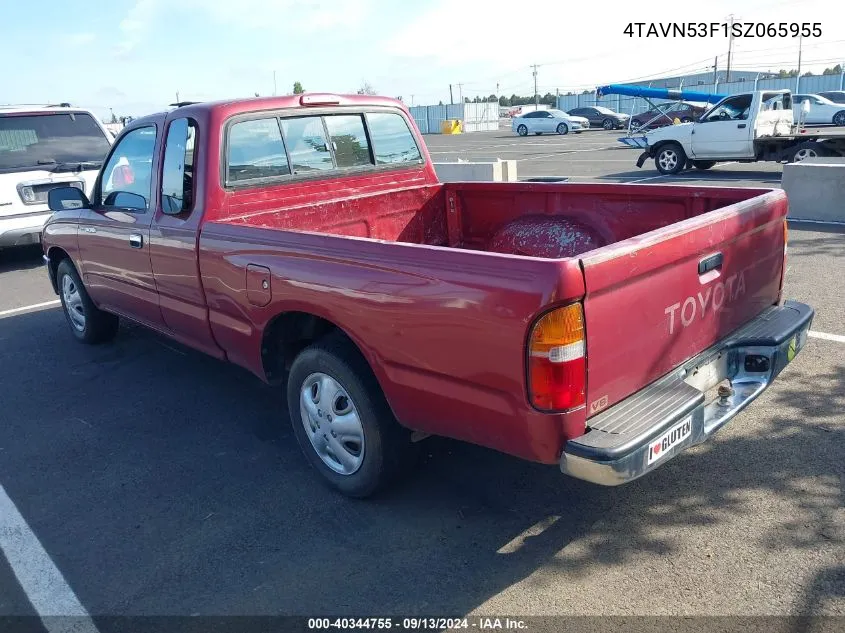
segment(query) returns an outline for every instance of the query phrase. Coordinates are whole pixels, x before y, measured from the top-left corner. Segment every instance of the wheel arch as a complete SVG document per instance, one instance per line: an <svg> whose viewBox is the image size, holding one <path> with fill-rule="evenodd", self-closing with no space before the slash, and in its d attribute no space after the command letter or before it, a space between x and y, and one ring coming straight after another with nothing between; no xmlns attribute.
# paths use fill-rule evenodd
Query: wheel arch
<svg viewBox="0 0 845 633"><path fill-rule="evenodd" d="M261 359L264 378L267 383L277 385L283 383L296 356L309 345L331 336L339 337L347 341L360 356L379 386L391 411L395 415L395 410L391 403L384 375L377 369L382 365L377 356L354 335L329 318L304 310L300 309L281 312L268 321L262 332L261 343Z"/></svg>
<svg viewBox="0 0 845 633"><path fill-rule="evenodd" d="M71 256L66 250L58 246L51 246L47 252L47 263L49 276L52 288L56 294L58 294L57 275L58 266L65 259L70 260L73 265L73 262Z"/></svg>

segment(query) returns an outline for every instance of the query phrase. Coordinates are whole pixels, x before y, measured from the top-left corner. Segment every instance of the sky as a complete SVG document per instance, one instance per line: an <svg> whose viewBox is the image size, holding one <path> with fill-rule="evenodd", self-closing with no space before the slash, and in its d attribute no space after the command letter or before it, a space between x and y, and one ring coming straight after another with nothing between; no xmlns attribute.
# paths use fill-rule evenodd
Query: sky
<svg viewBox="0 0 845 633"><path fill-rule="evenodd" d="M771 23L818 22L823 35L802 40L803 68L817 73L845 60L845 13L840 0L702 0L686 3L661 2L501 0L88 0L25 2L21 0L0 0L0 60L0 103L68 103L93 109L101 116L127 114L137 116L164 109L179 96L180 100L207 100L290 93L295 80L312 91L354 92L367 82L379 93L416 105L449 103L451 83L454 98L496 94L533 95L532 64L538 64L539 92L594 90L596 85L710 70L717 55L723 68L730 43L722 34L704 38L634 38L623 33L629 22L726 22L732 14L737 21ZM734 38L733 67L760 70L797 67L798 38Z"/></svg>

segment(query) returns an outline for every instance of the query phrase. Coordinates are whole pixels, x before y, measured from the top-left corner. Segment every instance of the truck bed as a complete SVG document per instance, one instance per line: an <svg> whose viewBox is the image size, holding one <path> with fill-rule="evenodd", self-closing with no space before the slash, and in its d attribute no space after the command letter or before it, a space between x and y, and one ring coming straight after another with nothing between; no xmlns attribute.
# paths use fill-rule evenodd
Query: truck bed
<svg viewBox="0 0 845 633"><path fill-rule="evenodd" d="M252 213L233 196L222 215L203 225L200 238L200 264L212 332L230 359L262 375L264 360L259 350L270 348L260 335L279 314L310 313L339 326L359 347L375 373L397 418L409 428L469 441L537 461L556 463L563 442L583 434L590 418L658 379L777 303L781 289L786 201L783 191L679 186L523 183L454 183L400 187L381 193L356 192L347 197ZM529 325L551 307L578 301L583 302L587 366L587 407L559 416L534 410L527 402L525 340ZM701 261L718 254L718 268L700 273Z"/></svg>
<svg viewBox="0 0 845 633"><path fill-rule="evenodd" d="M763 190L724 188L667 187L633 185L502 183L459 183L412 186L374 194L342 197L317 205L310 203L251 213L234 204L226 214L215 221L259 228L325 234L552 259L574 257L759 195Z"/></svg>

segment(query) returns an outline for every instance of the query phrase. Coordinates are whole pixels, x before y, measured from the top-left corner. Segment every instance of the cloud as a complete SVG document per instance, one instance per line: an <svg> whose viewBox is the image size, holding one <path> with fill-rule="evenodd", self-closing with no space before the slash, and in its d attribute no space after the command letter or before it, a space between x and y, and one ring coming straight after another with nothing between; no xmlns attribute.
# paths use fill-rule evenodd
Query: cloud
<svg viewBox="0 0 845 633"><path fill-rule="evenodd" d="M337 26L357 24L368 17L375 0L274 0L270 2L264 0L176 0L177 3L193 11L202 11L217 22L239 28L259 30L277 30L282 34L295 31L310 33Z"/></svg>
<svg viewBox="0 0 845 633"><path fill-rule="evenodd" d="M96 38L95 33L85 32L78 33L75 33L62 37L62 44L66 46L82 46L93 42Z"/></svg>
<svg viewBox="0 0 845 633"><path fill-rule="evenodd" d="M117 53L122 56L126 55L135 49L144 39L152 24L159 6L159 0L137 0L119 24L118 28L121 38L117 47Z"/></svg>

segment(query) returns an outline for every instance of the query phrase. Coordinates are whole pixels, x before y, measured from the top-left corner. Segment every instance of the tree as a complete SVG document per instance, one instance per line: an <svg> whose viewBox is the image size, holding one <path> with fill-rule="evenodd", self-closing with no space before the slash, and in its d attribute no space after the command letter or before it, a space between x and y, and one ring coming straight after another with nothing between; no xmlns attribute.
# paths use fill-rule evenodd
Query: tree
<svg viewBox="0 0 845 633"><path fill-rule="evenodd" d="M469 97L464 97L464 103L471 103L471 99L470 101Z"/></svg>
<svg viewBox="0 0 845 633"><path fill-rule="evenodd" d="M361 87L358 89L357 94L362 95L367 95L372 96L377 94L376 91L370 83L366 81L364 81Z"/></svg>
<svg viewBox="0 0 845 633"><path fill-rule="evenodd" d="M540 103L551 106L556 106L556 96L550 93L546 93L545 95L540 98Z"/></svg>
<svg viewBox="0 0 845 633"><path fill-rule="evenodd" d="M305 92L302 85L299 81L295 81L293 85L293 94L301 94Z"/></svg>
<svg viewBox="0 0 845 633"><path fill-rule="evenodd" d="M831 68L825 68L822 74L825 75L839 75L843 73L843 69L841 64L838 64Z"/></svg>
<svg viewBox="0 0 845 633"><path fill-rule="evenodd" d="M440 100L438 105L441 106L445 105L444 104L442 100Z"/></svg>
<svg viewBox="0 0 845 633"><path fill-rule="evenodd" d="M497 101L497 98L495 94L491 94L487 99L487 101L492 102Z"/></svg>
<svg viewBox="0 0 845 633"><path fill-rule="evenodd" d="M510 106L511 102L509 98L503 95L499 97L499 105L505 107Z"/></svg>
<svg viewBox="0 0 845 633"><path fill-rule="evenodd" d="M811 71L807 71L801 76L808 77L814 76L812 72Z"/></svg>

